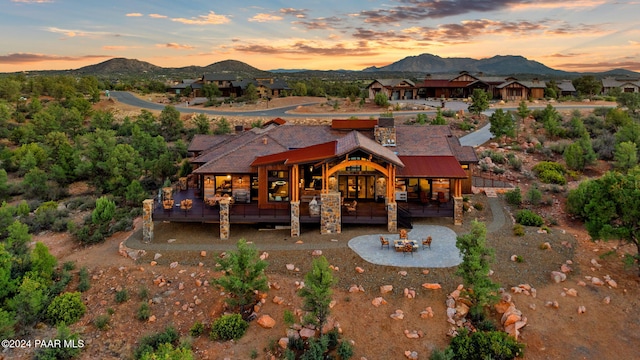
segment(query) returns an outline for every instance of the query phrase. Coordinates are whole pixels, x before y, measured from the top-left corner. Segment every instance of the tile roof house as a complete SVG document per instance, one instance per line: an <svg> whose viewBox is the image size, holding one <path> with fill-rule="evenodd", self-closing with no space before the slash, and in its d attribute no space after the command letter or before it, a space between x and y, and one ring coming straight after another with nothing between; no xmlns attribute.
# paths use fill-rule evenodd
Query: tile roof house
<svg viewBox="0 0 640 360"><path fill-rule="evenodd" d="M622 90L622 92L640 92L640 79L636 78L622 77L617 78L611 77L607 77L602 79L603 93L606 94L614 88L618 88Z"/></svg>
<svg viewBox="0 0 640 360"><path fill-rule="evenodd" d="M479 161L472 147L462 146L447 126L395 125L393 118L381 118L377 120L333 120L332 125L292 125L281 119L269 123L261 128L255 128L228 135L196 135L187 149L194 155L191 161L194 169L191 176L192 189L183 189L175 193L174 198L190 196L203 203L202 208L183 214L176 210L158 209L153 215L156 220L179 221L196 221L220 223L221 237L228 236L230 223L278 223L290 225L293 237L299 234L301 223L318 224L322 233L339 232L343 223L387 224L389 231L396 231L398 226L411 227L411 218L426 217L451 217L458 225L462 220L462 193L471 189L471 169ZM342 204L357 202L347 212Z"/></svg>

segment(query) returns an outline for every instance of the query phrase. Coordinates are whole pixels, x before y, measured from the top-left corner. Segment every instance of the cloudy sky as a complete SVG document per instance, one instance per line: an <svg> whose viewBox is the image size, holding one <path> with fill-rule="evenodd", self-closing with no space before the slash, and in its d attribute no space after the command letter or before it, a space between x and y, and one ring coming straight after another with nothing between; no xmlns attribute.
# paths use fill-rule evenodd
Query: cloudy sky
<svg viewBox="0 0 640 360"><path fill-rule="evenodd" d="M557 69L572 71L604 71L619 67L640 72L640 0L580 0L574 1L552 0L386 0L381 1L359 0L288 1L198 0L0 0L0 45L0 72L57 69L73 69L118 57L142 60L162 67L201 66L228 59L238 60L263 70L280 69L342 69L359 70L371 66L384 66L406 57L427 53L445 57L487 58L496 55L520 55Z"/></svg>

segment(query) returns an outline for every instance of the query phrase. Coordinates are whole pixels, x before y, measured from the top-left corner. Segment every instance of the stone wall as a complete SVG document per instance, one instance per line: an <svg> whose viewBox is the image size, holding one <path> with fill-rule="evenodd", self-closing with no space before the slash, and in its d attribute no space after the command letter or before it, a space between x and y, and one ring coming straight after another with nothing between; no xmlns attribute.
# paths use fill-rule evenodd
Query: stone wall
<svg viewBox="0 0 640 360"><path fill-rule="evenodd" d="M341 233L341 214L340 193L336 191L321 194L321 221L320 228L321 234Z"/></svg>
<svg viewBox="0 0 640 360"><path fill-rule="evenodd" d="M374 137L377 142L384 146L396 146L396 127L384 127L376 126L374 130Z"/></svg>
<svg viewBox="0 0 640 360"><path fill-rule="evenodd" d="M154 199L147 199L143 201L143 216L142 214L143 222L142 227L143 235L143 242L148 243L152 241L154 236L154 225L152 216L154 205Z"/></svg>
<svg viewBox="0 0 640 360"><path fill-rule="evenodd" d="M462 225L463 223L463 198L461 197L454 197L454 225Z"/></svg>
<svg viewBox="0 0 640 360"><path fill-rule="evenodd" d="M219 205L220 209L219 208L220 220L220 239L225 240L229 239L230 231L230 221L229 217L230 209L229 199L224 198L219 201Z"/></svg>
<svg viewBox="0 0 640 360"><path fill-rule="evenodd" d="M390 202L387 204L388 224L388 230L390 233L394 233L398 231L397 216L397 203L395 202Z"/></svg>
<svg viewBox="0 0 640 360"><path fill-rule="evenodd" d="M291 201L291 237L296 237L300 236L300 201Z"/></svg>

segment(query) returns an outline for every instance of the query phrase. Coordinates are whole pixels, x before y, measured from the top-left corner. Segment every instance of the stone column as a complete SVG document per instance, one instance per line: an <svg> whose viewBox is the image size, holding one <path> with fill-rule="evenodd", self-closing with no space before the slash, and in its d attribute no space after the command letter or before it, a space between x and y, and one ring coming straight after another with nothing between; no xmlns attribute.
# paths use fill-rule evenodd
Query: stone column
<svg viewBox="0 0 640 360"><path fill-rule="evenodd" d="M181 191L183 191L187 190L188 186L187 181L187 177L180 177L179 180L179 187Z"/></svg>
<svg viewBox="0 0 640 360"><path fill-rule="evenodd" d="M173 199L173 188L171 187L164 187L163 189L162 187L163 199L164 200L169 200Z"/></svg>
<svg viewBox="0 0 640 360"><path fill-rule="evenodd" d="M291 237L298 237L300 234L300 201L291 201Z"/></svg>
<svg viewBox="0 0 640 360"><path fill-rule="evenodd" d="M392 233L396 233L398 231L397 216L397 204L394 200L394 202L391 202L387 203L388 226L388 232Z"/></svg>
<svg viewBox="0 0 640 360"><path fill-rule="evenodd" d="M463 198L461 197L454 197L454 225L462 225L463 223Z"/></svg>
<svg viewBox="0 0 640 360"><path fill-rule="evenodd" d="M154 236L154 225L152 216L154 205L154 199L145 199L143 202L143 217L142 215L143 221L143 242L148 243L152 241Z"/></svg>
<svg viewBox="0 0 640 360"><path fill-rule="evenodd" d="M320 228L321 234L341 233L341 214L340 193L336 191L332 191L330 192L321 194L321 221Z"/></svg>
<svg viewBox="0 0 640 360"><path fill-rule="evenodd" d="M229 239L230 229L230 221L229 217L230 209L230 203L228 198L224 198L219 201L220 226L220 239L225 240Z"/></svg>

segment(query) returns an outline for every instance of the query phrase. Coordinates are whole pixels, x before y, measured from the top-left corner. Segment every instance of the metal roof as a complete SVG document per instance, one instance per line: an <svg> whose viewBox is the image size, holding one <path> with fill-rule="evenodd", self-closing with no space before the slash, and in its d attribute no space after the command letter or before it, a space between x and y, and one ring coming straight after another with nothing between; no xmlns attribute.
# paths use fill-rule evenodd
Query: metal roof
<svg viewBox="0 0 640 360"><path fill-rule="evenodd" d="M397 168L397 177L418 177L441 178L466 178L467 174L462 168L460 164L454 156L399 156L400 160L405 164L404 168Z"/></svg>

